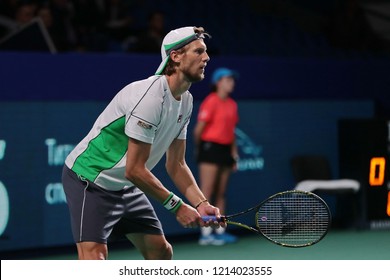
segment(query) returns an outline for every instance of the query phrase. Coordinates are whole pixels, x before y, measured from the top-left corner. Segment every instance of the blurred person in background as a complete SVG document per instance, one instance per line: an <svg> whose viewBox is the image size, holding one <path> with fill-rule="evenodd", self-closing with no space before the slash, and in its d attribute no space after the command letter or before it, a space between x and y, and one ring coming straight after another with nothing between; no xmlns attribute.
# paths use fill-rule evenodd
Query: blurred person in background
<svg viewBox="0 0 390 280"><path fill-rule="evenodd" d="M102 1L94 0L79 0L77 1L73 1L73 11L72 22L74 29L76 40L76 45L75 49L80 52L106 52L109 47L109 36L105 29L105 16L106 6Z"/></svg>
<svg viewBox="0 0 390 280"><path fill-rule="evenodd" d="M49 9L51 14L52 20L49 33L53 35L54 39L58 51L70 51L74 49L77 41L75 28L73 21L75 13L73 2L69 0L49 0L46 4Z"/></svg>
<svg viewBox="0 0 390 280"><path fill-rule="evenodd" d="M140 32L134 47L134 48L129 50L142 53L159 53L161 44L163 39L166 34L165 27L165 16L163 12L159 11L153 11L148 18L148 25L146 29Z"/></svg>
<svg viewBox="0 0 390 280"><path fill-rule="evenodd" d="M105 0L104 15L104 30L105 34L107 34L109 42L109 51L117 51L121 52L126 51L127 47L126 43L136 37L136 31L134 26L135 20L133 14L137 11L134 11L134 4L132 1L114 0ZM161 40L159 47L159 49L161 45Z"/></svg>
<svg viewBox="0 0 390 280"><path fill-rule="evenodd" d="M73 45L71 40L69 40L67 35L63 28L57 28L59 27L58 23L58 19L53 16L52 9L48 3L44 3L37 8L36 16L40 18L49 35L52 40L57 51L61 52L65 51L69 51L72 49Z"/></svg>
<svg viewBox="0 0 390 280"><path fill-rule="evenodd" d="M33 2L4 1L4 3L0 2L0 41L4 37L8 36L8 35L17 31L25 25L31 22L34 18L36 13L37 5Z"/></svg>
<svg viewBox="0 0 390 280"><path fill-rule="evenodd" d="M22 26L30 22L35 16L36 11L37 9L37 5L33 3L27 2L21 2L17 9L15 13L15 17L14 18L18 25Z"/></svg>
<svg viewBox="0 0 390 280"><path fill-rule="evenodd" d="M239 157L238 151L235 139L235 128L239 120L237 104L230 96L234 89L238 73L228 68L219 68L214 71L211 81L212 83L212 88L211 92L202 103L199 110L197 122L194 131L194 139L196 146L196 158L199 169L199 175L200 187L206 198L220 209L223 216L227 205L225 196L229 178L231 174L236 168L237 161ZM214 234L212 228L201 228L201 235L199 241L199 245L222 245L235 242L238 238L233 235L226 232L226 228L220 228L216 229Z"/></svg>

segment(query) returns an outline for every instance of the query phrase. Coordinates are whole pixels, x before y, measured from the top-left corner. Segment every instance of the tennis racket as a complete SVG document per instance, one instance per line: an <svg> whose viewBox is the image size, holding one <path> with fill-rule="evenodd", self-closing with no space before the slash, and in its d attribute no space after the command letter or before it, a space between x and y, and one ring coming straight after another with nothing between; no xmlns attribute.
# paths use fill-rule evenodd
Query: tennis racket
<svg viewBox="0 0 390 280"><path fill-rule="evenodd" d="M273 243L286 247L304 247L313 245L320 241L327 233L331 222L331 216L329 208L323 199L314 193L296 190L290 190L288 191L280 192L273 195L264 201L257 205L244 211L235 214L223 216L218 220L234 225L242 227L256 233L260 234ZM256 228L250 226L233 220L234 218L250 212L255 212L255 222ZM217 221L215 216L202 216L203 221Z"/></svg>

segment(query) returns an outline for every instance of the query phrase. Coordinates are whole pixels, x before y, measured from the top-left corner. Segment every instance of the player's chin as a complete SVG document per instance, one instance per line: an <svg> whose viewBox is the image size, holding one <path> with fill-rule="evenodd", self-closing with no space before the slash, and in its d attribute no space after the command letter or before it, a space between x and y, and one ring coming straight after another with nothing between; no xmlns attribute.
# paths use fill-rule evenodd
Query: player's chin
<svg viewBox="0 0 390 280"><path fill-rule="evenodd" d="M205 77L203 70L197 77L197 81L202 81Z"/></svg>
<svg viewBox="0 0 390 280"><path fill-rule="evenodd" d="M205 78L204 74L200 74L198 75L193 75L190 80L192 83L201 81Z"/></svg>

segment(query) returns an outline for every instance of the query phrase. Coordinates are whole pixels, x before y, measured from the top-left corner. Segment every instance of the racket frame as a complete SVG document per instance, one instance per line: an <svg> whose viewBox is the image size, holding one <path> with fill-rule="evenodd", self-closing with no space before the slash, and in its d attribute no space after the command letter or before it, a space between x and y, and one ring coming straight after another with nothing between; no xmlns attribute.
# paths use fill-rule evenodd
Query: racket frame
<svg viewBox="0 0 390 280"><path fill-rule="evenodd" d="M320 197L312 192L297 190L289 190L285 191L279 192L269 197L257 205L248 209L234 214L222 216L221 217L220 221L226 222L226 223L241 227L263 236L268 240L275 244L285 247L295 248L311 246L317 243L323 239L329 230L331 222L331 213L329 207L325 201ZM321 236L317 239L310 242L299 244L289 244L281 242L274 240L262 232L260 228L258 223L259 219L259 214L258 210L265 204L276 197L284 195L289 193L293 193L302 194L314 197L316 199L321 202L325 209L328 217L328 221L326 229ZM256 228L239 222L233 221L230 219L232 218L243 215L256 209L255 222Z"/></svg>

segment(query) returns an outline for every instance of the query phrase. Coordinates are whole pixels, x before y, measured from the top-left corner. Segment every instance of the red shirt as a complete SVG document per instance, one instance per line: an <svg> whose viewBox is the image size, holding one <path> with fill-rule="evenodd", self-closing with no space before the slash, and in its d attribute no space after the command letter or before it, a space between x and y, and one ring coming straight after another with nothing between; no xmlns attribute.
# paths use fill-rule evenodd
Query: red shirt
<svg viewBox="0 0 390 280"><path fill-rule="evenodd" d="M213 92L208 95L202 103L200 107L198 117L198 121L206 122L206 125L201 135L201 140L213 142L221 144L232 144L234 140L234 133L235 127L238 122L238 112L237 103L233 99L229 97L225 99L221 99L216 92Z"/></svg>

